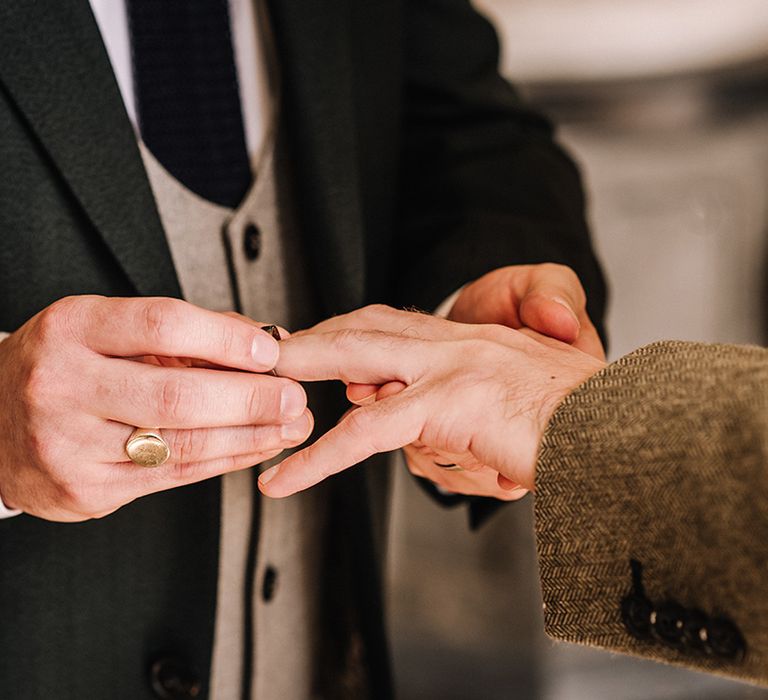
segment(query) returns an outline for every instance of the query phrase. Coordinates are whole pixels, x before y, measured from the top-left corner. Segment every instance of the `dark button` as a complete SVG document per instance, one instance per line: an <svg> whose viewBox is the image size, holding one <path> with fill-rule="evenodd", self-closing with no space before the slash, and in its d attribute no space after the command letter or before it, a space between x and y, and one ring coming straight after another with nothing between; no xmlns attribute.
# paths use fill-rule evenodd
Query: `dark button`
<svg viewBox="0 0 768 700"><path fill-rule="evenodd" d="M682 642L685 647L697 651L704 651L707 637L707 626L710 621L708 616L702 611L697 609L688 610L683 631Z"/></svg>
<svg viewBox="0 0 768 700"><path fill-rule="evenodd" d="M264 573L262 585L262 599L266 602L270 602L273 598L276 591L278 575L276 569L271 566L267 566Z"/></svg>
<svg viewBox="0 0 768 700"><path fill-rule="evenodd" d="M648 639L651 635L651 616L653 612L653 606L649 599L642 595L634 593L623 598L621 608L622 620L628 632L637 639Z"/></svg>
<svg viewBox="0 0 768 700"><path fill-rule="evenodd" d="M200 678L188 665L173 657L162 657L152 664L150 670L150 678L152 689L157 697L163 700L183 700L196 698L200 695L202 686Z"/></svg>
<svg viewBox="0 0 768 700"><path fill-rule="evenodd" d="M261 250L261 233L258 227L254 223L249 223L245 228L243 241L245 257L249 260L255 260L259 257Z"/></svg>
<svg viewBox="0 0 768 700"><path fill-rule="evenodd" d="M731 621L722 617L711 619L705 629L704 639L705 651L719 658L733 660L741 657L745 653L746 643L738 627Z"/></svg>
<svg viewBox="0 0 768 700"><path fill-rule="evenodd" d="M685 608L679 604L673 601L667 601L660 604L651 615L652 629L655 635L663 642L670 645L677 646L682 643L687 617L687 612Z"/></svg>

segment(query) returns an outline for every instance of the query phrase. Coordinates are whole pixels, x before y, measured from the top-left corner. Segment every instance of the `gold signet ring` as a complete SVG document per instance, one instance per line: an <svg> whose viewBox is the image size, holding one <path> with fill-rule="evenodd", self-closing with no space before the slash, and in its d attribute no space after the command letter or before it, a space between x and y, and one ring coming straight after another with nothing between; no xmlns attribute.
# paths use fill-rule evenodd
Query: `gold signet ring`
<svg viewBox="0 0 768 700"><path fill-rule="evenodd" d="M160 466L167 461L170 456L170 449L168 444L164 439L157 428L136 428L131 435L125 445L125 451L129 459L139 466L149 468Z"/></svg>

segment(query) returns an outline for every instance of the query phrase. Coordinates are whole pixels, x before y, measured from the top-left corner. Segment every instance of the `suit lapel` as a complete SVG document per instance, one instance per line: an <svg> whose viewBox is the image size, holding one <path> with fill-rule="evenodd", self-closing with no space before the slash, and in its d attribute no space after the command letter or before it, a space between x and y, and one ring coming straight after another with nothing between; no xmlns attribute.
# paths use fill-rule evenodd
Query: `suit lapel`
<svg viewBox="0 0 768 700"><path fill-rule="evenodd" d="M136 139L126 114L99 31L86 0L3 0L0 4L0 79L72 192L140 294L179 296L180 291L169 250L138 150Z"/></svg>
<svg viewBox="0 0 768 700"><path fill-rule="evenodd" d="M364 295L364 249L354 113L352 63L349 39L349 8L346 0L311 2L304 0L271 0L270 6L282 82L281 88L283 117L288 125L294 159L294 174L298 179L301 211L322 296L330 313L347 310L362 303Z"/></svg>

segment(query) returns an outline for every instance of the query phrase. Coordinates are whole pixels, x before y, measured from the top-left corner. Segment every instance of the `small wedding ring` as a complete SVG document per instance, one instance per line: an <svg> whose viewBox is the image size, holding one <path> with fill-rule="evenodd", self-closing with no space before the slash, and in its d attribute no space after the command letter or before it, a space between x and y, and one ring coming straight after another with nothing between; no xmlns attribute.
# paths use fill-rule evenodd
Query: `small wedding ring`
<svg viewBox="0 0 768 700"><path fill-rule="evenodd" d="M282 338L279 330L277 326L273 324L269 324L271 325L262 326L261 330L271 335L275 340L280 341ZM278 376L276 370L272 369L267 372L267 374L277 377Z"/></svg>
<svg viewBox="0 0 768 700"><path fill-rule="evenodd" d="M438 467L447 471L465 471L461 466L451 463L452 464L445 464L435 461L434 464Z"/></svg>
<svg viewBox="0 0 768 700"><path fill-rule="evenodd" d="M141 467L149 468L158 467L167 461L170 456L170 447L157 428L136 428L131 435L125 445L125 452L131 461Z"/></svg>

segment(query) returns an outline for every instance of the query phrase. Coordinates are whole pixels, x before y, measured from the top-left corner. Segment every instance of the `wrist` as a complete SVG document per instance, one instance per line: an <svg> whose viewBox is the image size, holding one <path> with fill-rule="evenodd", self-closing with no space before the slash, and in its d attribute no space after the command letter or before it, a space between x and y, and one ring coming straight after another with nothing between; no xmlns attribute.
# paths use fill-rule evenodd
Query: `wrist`
<svg viewBox="0 0 768 700"><path fill-rule="evenodd" d="M571 366L564 366L561 371L550 375L550 384L543 393L539 404L538 417L538 439L539 445L551 420L563 401L577 388L607 366L606 362L596 359L589 355L584 354L579 363Z"/></svg>

